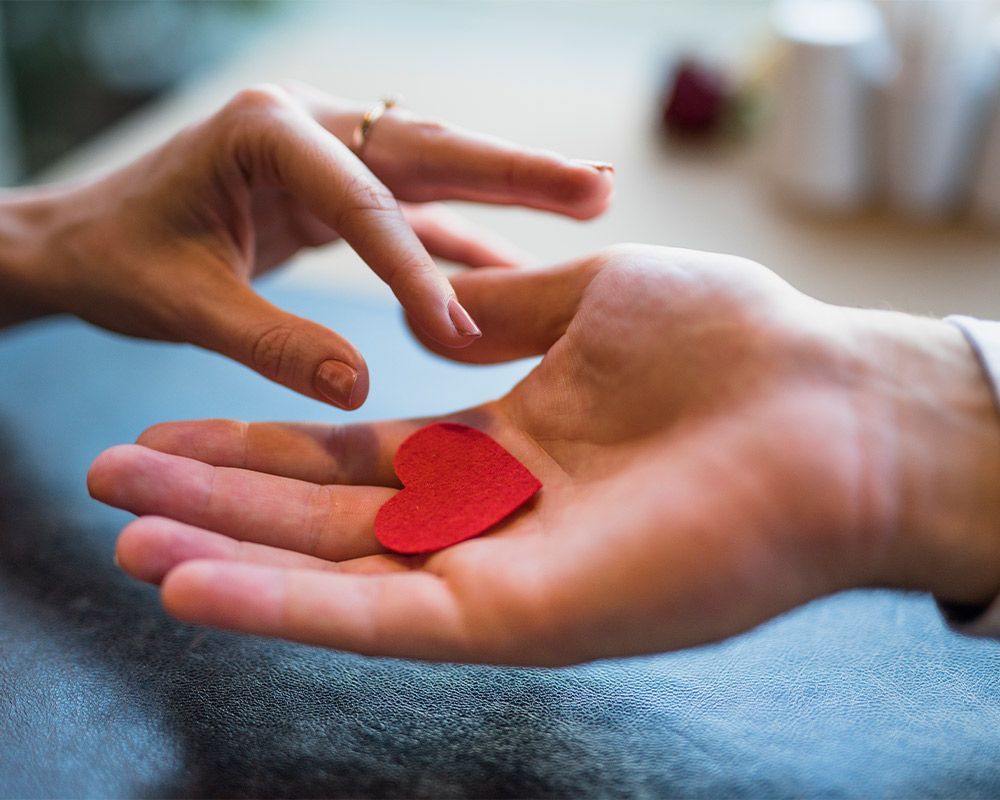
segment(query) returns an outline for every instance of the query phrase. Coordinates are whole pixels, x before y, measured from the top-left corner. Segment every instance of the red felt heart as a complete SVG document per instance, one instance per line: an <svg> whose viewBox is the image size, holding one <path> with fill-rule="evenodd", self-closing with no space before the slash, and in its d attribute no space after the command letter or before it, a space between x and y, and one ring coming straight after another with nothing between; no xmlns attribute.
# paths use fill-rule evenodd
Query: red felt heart
<svg viewBox="0 0 1000 800"><path fill-rule="evenodd" d="M375 536L388 549L405 554L428 553L460 542L485 532L524 504L540 490L541 484L519 461L489 436L471 427L452 423L434 423L415 432L402 443L394 458L395 471L405 488L380 507L375 519Z"/></svg>

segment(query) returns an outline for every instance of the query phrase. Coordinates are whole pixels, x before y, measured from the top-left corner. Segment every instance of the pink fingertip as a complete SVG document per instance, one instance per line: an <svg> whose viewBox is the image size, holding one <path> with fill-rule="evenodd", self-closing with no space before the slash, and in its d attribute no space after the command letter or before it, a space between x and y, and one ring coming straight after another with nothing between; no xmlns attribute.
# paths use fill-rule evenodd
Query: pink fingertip
<svg viewBox="0 0 1000 800"><path fill-rule="evenodd" d="M473 340L482 336L481 331L472 318L456 298L451 298L448 303L448 310L449 316L457 332L464 338Z"/></svg>
<svg viewBox="0 0 1000 800"><path fill-rule="evenodd" d="M163 582L161 594L164 606L170 614L184 621L254 633L262 633L279 628L284 606L285 588L282 572L273 568L208 560L195 560L183 563L169 572Z"/></svg>

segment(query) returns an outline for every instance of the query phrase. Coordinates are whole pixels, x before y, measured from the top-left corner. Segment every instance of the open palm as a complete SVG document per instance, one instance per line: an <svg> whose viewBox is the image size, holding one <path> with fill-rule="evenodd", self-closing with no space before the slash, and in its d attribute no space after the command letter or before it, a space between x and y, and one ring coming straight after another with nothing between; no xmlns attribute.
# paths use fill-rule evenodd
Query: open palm
<svg viewBox="0 0 1000 800"><path fill-rule="evenodd" d="M869 357L869 313L826 306L799 293L761 266L733 257L629 245L556 269L534 272L487 269L455 276L455 290L483 327L484 339L459 352L424 342L454 359L489 362L545 353L543 360L521 383L495 402L445 417L485 430L528 466L545 487L533 501L488 534L425 557L384 553L372 533L375 512L399 488L391 460L401 441L429 419L332 427L211 421L161 424L133 444L102 453L91 470L90 487L95 497L143 516L122 533L117 554L126 571L162 585L168 610L187 620L373 654L496 663L553 664L677 648L728 636L821 594L882 579L878 571L901 531L897 475L873 434L891 421L890 407L857 390L857 376Z"/></svg>

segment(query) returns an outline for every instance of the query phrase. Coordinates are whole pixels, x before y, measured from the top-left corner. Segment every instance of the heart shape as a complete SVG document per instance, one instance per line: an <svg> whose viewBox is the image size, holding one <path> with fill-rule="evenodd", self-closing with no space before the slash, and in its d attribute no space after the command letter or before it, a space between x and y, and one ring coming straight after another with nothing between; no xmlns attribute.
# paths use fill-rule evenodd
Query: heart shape
<svg viewBox="0 0 1000 800"><path fill-rule="evenodd" d="M521 507L540 490L541 484L529 470L493 439L477 429L454 423L436 423L417 430L401 444L394 458L394 469L405 487L380 508L375 519L375 534L380 543L390 550L404 554L417 554L433 552L481 534Z"/></svg>

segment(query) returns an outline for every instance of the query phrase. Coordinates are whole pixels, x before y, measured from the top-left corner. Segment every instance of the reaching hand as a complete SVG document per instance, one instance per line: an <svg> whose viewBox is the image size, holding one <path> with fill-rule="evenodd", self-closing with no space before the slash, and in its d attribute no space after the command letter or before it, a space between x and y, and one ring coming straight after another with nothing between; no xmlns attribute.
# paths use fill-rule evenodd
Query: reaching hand
<svg viewBox="0 0 1000 800"><path fill-rule="evenodd" d="M359 158L347 145L364 109L299 85L286 89L267 86L242 92L212 117L183 131L156 150L116 173L83 185L12 193L0 203L0 325L47 313L68 312L115 331L149 338L190 342L224 354L301 393L346 408L357 408L367 396L368 378L364 360L348 342L330 330L277 309L250 290L249 279L285 261L303 247L323 245L342 236L391 288L422 332L449 348L466 346L480 334L427 252L475 266L512 264L519 258L506 246L428 201L454 199L528 206L586 219L605 209L612 190L611 172L603 167L513 145L391 109L372 128Z"/></svg>
<svg viewBox="0 0 1000 800"><path fill-rule="evenodd" d="M545 485L533 502L488 534L422 558L384 554L373 536L373 517L398 486L390 464L398 444L427 419L334 427L212 421L156 425L132 445L110 449L94 462L89 482L94 497L144 516L124 529L117 549L122 566L138 578L160 583L168 610L184 620L380 655L501 663L554 664L685 647L734 634L820 595L863 584L921 588L955 601L983 601L1000 589L1000 426L980 369L960 334L945 323L890 313L837 308L806 298L761 266L738 258L630 245L564 267L538 272L483 270L462 274L453 281L460 298L481 322L484 338L451 356L482 363L544 353L543 361L503 399L447 417L485 430L525 463Z"/></svg>

